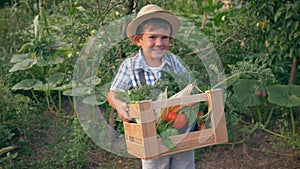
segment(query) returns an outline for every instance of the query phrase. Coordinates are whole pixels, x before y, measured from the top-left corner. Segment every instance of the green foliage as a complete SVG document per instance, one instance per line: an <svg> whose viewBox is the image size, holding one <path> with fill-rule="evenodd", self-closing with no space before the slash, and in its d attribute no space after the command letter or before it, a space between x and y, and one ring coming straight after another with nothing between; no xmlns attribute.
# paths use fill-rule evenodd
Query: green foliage
<svg viewBox="0 0 300 169"><path fill-rule="evenodd" d="M10 147L5 147L0 149L0 166L1 168L4 164L4 168L12 168L13 164L13 161L12 160L16 158L18 153L14 153L12 154L9 152L13 150L14 148L15 150L15 147L9 146ZM7 156L3 156L4 153Z"/></svg>
<svg viewBox="0 0 300 169"><path fill-rule="evenodd" d="M29 140L26 139L30 132L31 126L36 113L37 113L36 107L34 106L33 102L29 97L17 94L17 95L12 94L8 86L4 83L2 79L0 79L0 110L1 114L0 133L0 148L1 146L0 155L0 166L6 168L10 168L14 167L13 162L14 159L17 158L19 153L15 151L21 151L26 148L23 144ZM18 150L15 149L18 147Z"/></svg>
<svg viewBox="0 0 300 169"><path fill-rule="evenodd" d="M89 146L86 144L89 140L88 136L84 133L77 118L76 117L73 121L72 125L73 127L72 138L69 140L71 144L69 145L71 146L67 147L67 153L64 153L64 155L61 160L61 164L64 168L66 167L79 168L77 169L83 168L87 159L86 157L86 153L89 149Z"/></svg>
<svg viewBox="0 0 300 169"><path fill-rule="evenodd" d="M1 53L0 58L1 71L0 78L0 103L1 119L0 130L1 136L0 147L17 146L21 149L11 149L1 156L2 162L9 166L17 166L22 164L12 164L15 158L27 159L26 155L35 155L31 147L24 146L31 141L33 124L36 130L49 130L46 126L48 122L39 110L52 112L60 118L66 114L63 100L69 100L72 107L71 97L82 97L82 102L91 105L97 105L106 110L104 116L108 118L110 110L105 97L119 65L125 58L133 55L138 49L126 39L112 46L95 46L95 56L90 58L80 53L88 41L96 40L102 37L96 33L98 29L121 17L134 13L136 9L129 5L129 1L77 1L36 1L11 1L1 9L0 30ZM293 111L292 107L298 105L298 86L285 86L288 80L292 59L299 56L299 1L232 1L228 10L224 8L221 1L206 0L202 1L178 0L163 1L153 0L138 0L138 9L148 3L153 3L170 10L186 19L204 32L207 37L214 45L223 63L227 78L214 87L227 85L226 116L229 133L233 139L234 133L233 127L242 121L250 125L242 127L246 134L250 134L256 129L260 129L284 138L289 145L298 145L299 139L294 135L298 134L295 128L299 123L295 119L300 116ZM84 168L86 163L85 152L90 149L87 145L88 139L79 126L77 119L71 124L67 124L72 130L61 133L62 144L51 145L53 149L45 151L46 156L40 161L36 161L33 165L42 168L63 168L67 167L78 168ZM188 55L192 50L186 44L182 44L179 40L174 39L170 51L182 57L183 62L189 67L194 78L188 82L186 78L173 76L177 78L176 84L169 84L169 90L168 94L172 95L184 87L183 82L195 83L203 90L208 90L209 83L207 72L200 58L195 55ZM257 97L254 93L260 89L267 89L269 96L265 98ZM83 64L77 69L73 67L77 58ZM73 73L87 77L78 81L77 77L72 77ZM96 58L105 51L103 59ZM281 131L275 134L272 129ZM96 63L99 67L91 67ZM143 99L149 95L144 93ZM161 86L162 92L166 86ZM15 151L19 151L17 157Z"/></svg>
<svg viewBox="0 0 300 169"><path fill-rule="evenodd" d="M282 106L289 107L299 106L300 104L300 86L292 85L273 85L268 88L268 92L269 96L268 99L270 102L271 103Z"/></svg>
<svg viewBox="0 0 300 169"><path fill-rule="evenodd" d="M171 72L166 71L162 71L162 78L156 82L153 86L146 85L144 86L134 87L133 89L126 91L118 91L117 93L117 97L123 101L127 103L133 103L137 101L148 100L156 100L160 97L158 96L165 91L167 91L167 98L168 98L175 94L179 92L185 87L189 84L193 83L193 77L189 74L191 73L183 73L175 74Z"/></svg>

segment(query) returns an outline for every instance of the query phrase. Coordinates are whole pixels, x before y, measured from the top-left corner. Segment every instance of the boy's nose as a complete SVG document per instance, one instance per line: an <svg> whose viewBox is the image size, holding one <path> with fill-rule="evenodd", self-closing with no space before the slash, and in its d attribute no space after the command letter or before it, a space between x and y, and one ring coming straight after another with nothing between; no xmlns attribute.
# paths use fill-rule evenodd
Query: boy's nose
<svg viewBox="0 0 300 169"><path fill-rule="evenodd" d="M157 46L162 46L163 44L162 39L161 38L157 38L155 44Z"/></svg>

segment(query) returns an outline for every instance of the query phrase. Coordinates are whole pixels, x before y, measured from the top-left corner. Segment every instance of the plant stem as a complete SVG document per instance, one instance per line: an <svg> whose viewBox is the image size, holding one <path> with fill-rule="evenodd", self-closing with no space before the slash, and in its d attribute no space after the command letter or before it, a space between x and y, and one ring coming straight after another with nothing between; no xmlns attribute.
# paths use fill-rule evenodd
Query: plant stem
<svg viewBox="0 0 300 169"><path fill-rule="evenodd" d="M272 107L268 117L264 125L264 127L265 129L268 125L274 111L274 108Z"/></svg>
<svg viewBox="0 0 300 169"><path fill-rule="evenodd" d="M271 118L274 111L274 108L271 108L271 110L267 119L265 123L266 124L260 124L259 129L260 129L270 134L275 135L275 136L284 138L284 136L280 134L267 129L265 128L267 127L269 123Z"/></svg>
<svg viewBox="0 0 300 169"><path fill-rule="evenodd" d="M72 104L73 102L74 115L78 115L77 114L76 101L74 97L73 96L73 100Z"/></svg>
<svg viewBox="0 0 300 169"><path fill-rule="evenodd" d="M55 110L56 115L58 112L58 110L53 99L51 95L51 90L49 90L48 93L50 100L50 101L52 104Z"/></svg>
<svg viewBox="0 0 300 169"><path fill-rule="evenodd" d="M29 71L28 71L32 78L35 79L36 79L34 75L31 70Z"/></svg>
<svg viewBox="0 0 300 169"><path fill-rule="evenodd" d="M58 111L60 112L62 108L62 104L61 101L62 103L61 96L61 91L58 91L59 98L59 102L58 105L59 103L58 107L59 105Z"/></svg>
<svg viewBox="0 0 300 169"><path fill-rule="evenodd" d="M31 91L32 95L35 100L42 109L44 109L44 108L41 103L38 99L32 89Z"/></svg>
<svg viewBox="0 0 300 169"><path fill-rule="evenodd" d="M294 118L293 113L293 109L294 108L290 107L290 113L292 125L292 133L294 137L296 135L296 131Z"/></svg>
<svg viewBox="0 0 300 169"><path fill-rule="evenodd" d="M253 134L256 129L258 129L259 123L255 123L253 128L251 130L248 135L241 140L237 142L229 143L224 143L226 144L230 144L234 145L235 144L239 144L243 143L249 139L252 134Z"/></svg>
<svg viewBox="0 0 300 169"><path fill-rule="evenodd" d="M261 109L259 108L257 108L257 111L259 124L262 124Z"/></svg>
<svg viewBox="0 0 300 169"><path fill-rule="evenodd" d="M49 110L51 110L50 105L50 104L48 96L47 91L45 91L45 95L47 104Z"/></svg>
<svg viewBox="0 0 300 169"><path fill-rule="evenodd" d="M68 99L74 111L74 114L76 112L75 105L76 104L72 101L70 96L67 96Z"/></svg>
<svg viewBox="0 0 300 169"><path fill-rule="evenodd" d="M284 136L280 134L267 129L262 126L258 128L270 134L274 135L278 137L284 138Z"/></svg>

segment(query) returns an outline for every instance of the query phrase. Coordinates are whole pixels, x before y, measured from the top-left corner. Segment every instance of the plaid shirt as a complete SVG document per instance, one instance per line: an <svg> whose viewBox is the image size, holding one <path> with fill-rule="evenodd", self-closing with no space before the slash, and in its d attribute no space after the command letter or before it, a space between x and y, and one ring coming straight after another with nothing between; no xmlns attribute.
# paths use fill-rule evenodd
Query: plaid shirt
<svg viewBox="0 0 300 169"><path fill-rule="evenodd" d="M144 59L141 49L140 49L138 53L133 57L128 58L124 60L120 67L116 76L111 86L111 90L116 91L119 89L129 90L132 87L141 86L141 84L138 73L143 70L144 70L144 72L146 84L152 86L158 80L154 74L149 68ZM162 59L162 70L171 71L175 73L183 72L186 70L185 68L180 61L175 55L170 53L165 53Z"/></svg>

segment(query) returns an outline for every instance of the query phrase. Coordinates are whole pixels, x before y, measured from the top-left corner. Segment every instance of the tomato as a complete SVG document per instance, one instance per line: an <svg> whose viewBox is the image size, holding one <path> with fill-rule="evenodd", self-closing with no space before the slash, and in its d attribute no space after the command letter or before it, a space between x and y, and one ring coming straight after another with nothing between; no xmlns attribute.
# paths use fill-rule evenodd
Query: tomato
<svg viewBox="0 0 300 169"><path fill-rule="evenodd" d="M166 121L168 122L173 121L177 118L178 114L174 111L172 111L168 113L167 116Z"/></svg>
<svg viewBox="0 0 300 169"><path fill-rule="evenodd" d="M203 116L204 115L204 111L203 110L199 110L198 115L199 116Z"/></svg>
<svg viewBox="0 0 300 169"><path fill-rule="evenodd" d="M262 97L267 97L268 95L267 91L265 90L263 90L262 95Z"/></svg>
<svg viewBox="0 0 300 169"><path fill-rule="evenodd" d="M185 114L178 114L175 120L174 119L174 124L173 122L172 127L177 128L175 129L180 129L182 128L187 124L188 120L188 119Z"/></svg>
<svg viewBox="0 0 300 169"><path fill-rule="evenodd" d="M258 89L255 94L257 97L262 97L263 91L262 89Z"/></svg>

